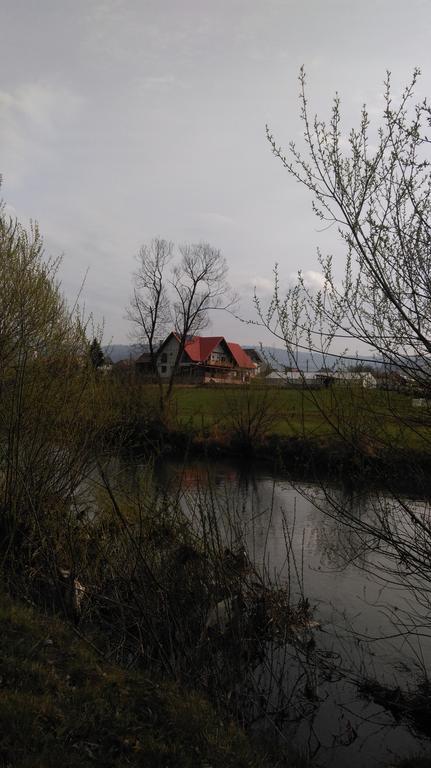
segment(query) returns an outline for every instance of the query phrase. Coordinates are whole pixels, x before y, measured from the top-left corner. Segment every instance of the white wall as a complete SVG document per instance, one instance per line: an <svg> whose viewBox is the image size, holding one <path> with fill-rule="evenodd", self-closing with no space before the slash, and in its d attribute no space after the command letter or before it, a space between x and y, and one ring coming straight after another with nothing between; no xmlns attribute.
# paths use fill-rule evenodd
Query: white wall
<svg viewBox="0 0 431 768"><path fill-rule="evenodd" d="M159 374L162 378L168 378L171 374L172 370L174 366L179 344L179 343L175 337L171 337L168 343L164 347L157 359L157 367Z"/></svg>

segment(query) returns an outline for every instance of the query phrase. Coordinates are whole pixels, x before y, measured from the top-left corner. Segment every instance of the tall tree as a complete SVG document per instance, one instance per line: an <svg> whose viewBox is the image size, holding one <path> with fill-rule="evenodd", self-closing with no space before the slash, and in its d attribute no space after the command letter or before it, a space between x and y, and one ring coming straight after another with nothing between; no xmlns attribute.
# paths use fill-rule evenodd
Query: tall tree
<svg viewBox="0 0 431 768"><path fill-rule="evenodd" d="M431 388L431 236L430 229L431 183L428 139L426 131L430 123L431 111L426 101L413 104L413 98L419 72L415 71L398 104L394 104L389 73L385 83L383 119L378 131L371 134L369 115L363 106L359 125L346 136L342 135L340 98L336 95L328 123L309 113L304 71L300 70L301 114L305 144L305 154L291 141L287 155L277 144L268 128L267 135L274 154L294 178L308 188L313 196L313 211L326 226L335 225L346 247L345 272L341 281L335 278L331 256L318 255L324 287L314 294L300 274L298 282L282 299L277 288L271 308L273 315L267 318L272 326L277 317L281 322L281 337L295 348L299 346L330 352L334 342L341 339L359 342L385 360L415 379L418 384Z"/></svg>
<svg viewBox="0 0 431 768"><path fill-rule="evenodd" d="M227 263L221 252L204 242L180 246L175 258L172 243L161 239L155 239L148 245L143 245L138 256L138 268L133 277L133 293L127 315L134 325L136 337L148 346L154 372L158 377L162 402L167 401L171 396L175 378L188 337L199 333L208 325L210 310L230 309L236 300L229 286L227 279ZM178 338L177 353L165 390L158 374L157 359L158 340L169 327L173 328Z"/></svg>
<svg viewBox="0 0 431 768"><path fill-rule="evenodd" d="M42 238L35 224L28 232L16 221L10 219L0 204L0 534L2 560L24 570L29 561L34 568L36 561L55 570L54 528L61 530L67 527L67 511L73 509L73 500L88 469L93 466L93 434L88 419L80 419L85 407L87 393L91 391L93 377L89 375L88 367L79 364L88 353L88 342L82 318L68 307L57 278L59 261L45 256Z"/></svg>
<svg viewBox="0 0 431 768"><path fill-rule="evenodd" d="M431 206L430 139L431 109L426 100L415 102L414 94L419 74L417 70L397 102L393 98L390 75L385 82L383 116L377 130L372 129L366 107L362 109L359 126L343 134L340 101L336 95L328 123L309 112L304 71L300 71L300 108L305 150L291 142L287 151L281 149L268 128L267 133L272 151L293 178L312 192L314 214L327 226L335 225L345 248L344 276L337 280L331 257L318 254L323 288L313 292L300 272L296 283L283 295L276 269L274 296L266 308L256 299L260 321L285 343L292 358L300 348L350 363L359 343L403 375L423 394L431 393ZM384 418L376 398L366 397L358 410L358 399L346 408L346 398L339 398L336 413L316 397L315 402L337 433L361 459L370 456L370 438L373 451L384 451L387 470L380 476L386 492L373 495L373 509L362 520L352 515L334 491L325 486L325 509L356 531L382 558L382 571L390 569L419 594L428 611L431 605L428 588L431 571L431 522L427 476L412 460L408 468L416 482L416 492L428 500L420 506L401 498L389 470L395 454L394 429L400 434L399 465L408 470L402 452L405 433L412 437L411 421L406 416L406 405L394 398L389 402L391 429L387 434L375 433ZM427 419L417 414L414 423L414 441L422 456L430 456L431 442ZM339 349L350 347L350 352L344 355Z"/></svg>
<svg viewBox="0 0 431 768"><path fill-rule="evenodd" d="M99 340L95 337L91 343L89 349L89 354L91 365L96 369L100 368L105 362L105 356L101 347Z"/></svg>
<svg viewBox="0 0 431 768"><path fill-rule="evenodd" d="M165 335L171 321L171 315L167 289L167 269L172 257L173 249L173 244L165 239L155 238L150 243L142 245L137 256L137 267L133 275L133 291L127 313L128 318L133 325L133 335L141 346L148 346L154 372L156 375L156 355L159 341Z"/></svg>
<svg viewBox="0 0 431 768"><path fill-rule="evenodd" d="M226 310L232 307L236 299L229 287L227 280L227 263L220 251L214 248L207 243L203 242L196 244L180 246L180 261L174 266L171 283L173 296L172 307L174 326L179 342L177 353L167 387L167 397L170 397L180 361L183 354L188 337L199 333L209 324L209 311L222 309Z"/></svg>

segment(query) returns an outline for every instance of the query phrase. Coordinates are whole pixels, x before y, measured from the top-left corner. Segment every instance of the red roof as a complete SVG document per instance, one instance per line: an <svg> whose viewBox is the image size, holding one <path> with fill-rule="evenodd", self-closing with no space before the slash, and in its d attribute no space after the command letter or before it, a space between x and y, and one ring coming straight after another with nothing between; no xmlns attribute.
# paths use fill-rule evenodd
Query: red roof
<svg viewBox="0 0 431 768"><path fill-rule="evenodd" d="M205 362L211 354L214 349L220 344L224 342L228 348L232 356L238 367L243 368L253 369L257 366L246 353L239 344L225 341L224 337L200 337L196 336L186 343L185 347L185 351L189 357L194 362Z"/></svg>
<svg viewBox="0 0 431 768"><path fill-rule="evenodd" d="M186 342L185 351L189 357L194 362L205 362L217 345L224 341L223 337L202 337L196 336Z"/></svg>
<svg viewBox="0 0 431 768"><path fill-rule="evenodd" d="M256 365L239 344L226 341L224 337L219 336L215 337L210 337L194 336L187 341L185 345L185 352L191 361L197 363L205 363L213 351L219 344L223 344L230 352L237 366L241 368L252 369L256 369ZM159 353L173 334L179 342L178 335L172 332L158 350Z"/></svg>
<svg viewBox="0 0 431 768"><path fill-rule="evenodd" d="M238 343L227 342L227 345L238 366L242 368L248 368L252 369L256 368L256 365Z"/></svg>

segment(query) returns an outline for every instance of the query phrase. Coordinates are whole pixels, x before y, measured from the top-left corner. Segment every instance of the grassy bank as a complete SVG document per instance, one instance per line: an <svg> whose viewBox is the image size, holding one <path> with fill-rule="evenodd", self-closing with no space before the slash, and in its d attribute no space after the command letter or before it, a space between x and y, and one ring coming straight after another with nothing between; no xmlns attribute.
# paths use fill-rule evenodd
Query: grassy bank
<svg viewBox="0 0 431 768"><path fill-rule="evenodd" d="M363 481L420 495L430 491L431 463L431 414L427 409L414 407L412 394L379 390L367 390L357 387L336 387L312 390L263 387L255 383L248 387L217 387L177 386L163 420L153 422L151 434L146 426L145 418L139 420L139 412L155 401L155 387L137 383L134 395L134 405L128 412L128 445L145 452L151 435L151 450L156 443L161 454L169 453L181 457L185 455L202 457L251 458L269 464L272 468L312 480L327 477L337 481L355 483Z"/></svg>
<svg viewBox="0 0 431 768"><path fill-rule="evenodd" d="M2 628L0 639L0 723L0 761L3 766L30 768L101 766L147 766L151 768L193 768L197 766L252 768L265 764L254 757L254 751L238 728L220 721L220 717L201 696L181 690L175 683L160 682L138 672L129 672L107 663L67 625L58 619L42 617L33 609L13 601L1 591L0 596L0 617Z"/></svg>
<svg viewBox="0 0 431 768"><path fill-rule="evenodd" d="M188 433L194 440L215 442L226 447L238 440L248 439L251 447L269 439L275 440L298 439L320 445L341 442L354 446L369 454L390 447L390 451L407 449L419 452L429 452L431 445L431 408L414 406L414 393L338 385L309 389L298 387L287 388L271 387L257 381L247 385L189 386L178 383L169 402L165 404L164 413L160 409L160 394L157 385L145 383L131 371L127 375L102 378L97 382L93 402L85 407L90 429L99 434L112 434L115 444L123 436L131 442L146 439L152 450L165 436L161 433Z"/></svg>
<svg viewBox="0 0 431 768"><path fill-rule="evenodd" d="M271 409L271 426L267 433L280 437L297 437L316 438L352 434L354 430L366 432L382 441L387 440L412 447L418 447L431 438L431 414L413 407L411 395L380 390L366 390L359 387L337 387L312 390L288 388L268 388L257 385L247 389L235 387L177 387L174 398L173 410L177 424L191 427L198 432L220 435L229 431L231 425L232 407L237 408L242 401L244 409L251 398L256 409ZM269 393L267 403L263 402L265 392Z"/></svg>

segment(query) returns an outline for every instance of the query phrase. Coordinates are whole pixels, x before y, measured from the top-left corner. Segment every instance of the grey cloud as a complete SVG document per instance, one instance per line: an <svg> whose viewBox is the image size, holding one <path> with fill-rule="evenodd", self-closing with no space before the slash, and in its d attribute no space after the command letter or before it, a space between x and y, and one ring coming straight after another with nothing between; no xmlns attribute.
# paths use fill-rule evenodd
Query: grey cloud
<svg viewBox="0 0 431 768"><path fill-rule="evenodd" d="M279 261L284 281L300 267L304 273L316 273L315 245L335 252L338 264L343 256L334 232L320 233L307 193L292 181L272 156L264 137L264 124L269 121L281 145L301 134L297 99L299 66L304 63L309 74L311 108L328 115L334 90L340 91L346 128L356 124L361 103L368 101L372 119L379 119L380 87L387 67L394 69L394 80L403 86L415 64L427 64L431 8L421 0L390 3L365 0L360 5L339 0L264 0L165 0L78 0L74 2L3 0L0 42L4 64L0 72L0 171L4 176L3 196L21 218L38 218L50 252L65 252L62 270L64 290L73 298L88 266L85 301L98 318L106 316L106 334L119 342L127 339L128 328L124 318L134 257L141 243L158 234L178 242L208 240L222 251L228 260L232 282L242 292L245 311L250 312L254 284L269 296L273 262ZM258 332L227 315L213 318L213 328L234 339L252 342ZM424 68L420 94L431 91L430 71Z"/></svg>

